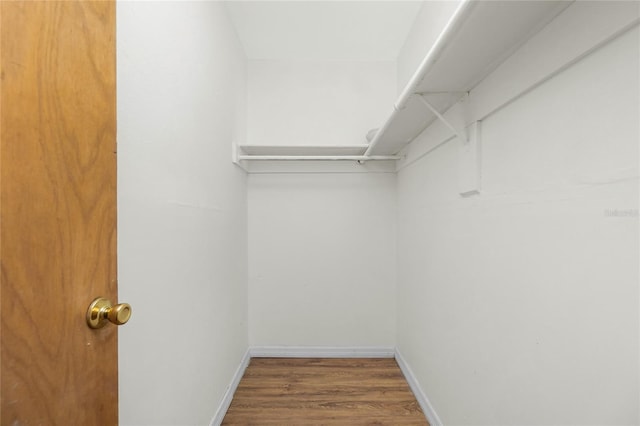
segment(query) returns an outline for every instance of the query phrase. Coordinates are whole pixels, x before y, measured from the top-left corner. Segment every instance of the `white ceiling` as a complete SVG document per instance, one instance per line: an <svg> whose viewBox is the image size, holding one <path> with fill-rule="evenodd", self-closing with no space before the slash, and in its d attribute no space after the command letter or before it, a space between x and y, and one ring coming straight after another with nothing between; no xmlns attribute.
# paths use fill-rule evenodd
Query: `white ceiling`
<svg viewBox="0 0 640 426"><path fill-rule="evenodd" d="M396 59L423 1L299 1L225 1L231 19L235 26L248 58L253 59L302 60L307 61L392 61Z"/></svg>

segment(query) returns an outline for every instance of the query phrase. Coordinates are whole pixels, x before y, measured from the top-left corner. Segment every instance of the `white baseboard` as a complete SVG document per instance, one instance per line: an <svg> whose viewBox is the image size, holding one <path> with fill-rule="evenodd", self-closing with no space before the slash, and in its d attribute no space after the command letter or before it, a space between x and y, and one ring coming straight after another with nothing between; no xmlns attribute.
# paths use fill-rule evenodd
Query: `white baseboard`
<svg viewBox="0 0 640 426"><path fill-rule="evenodd" d="M226 391L222 400L213 418L210 423L210 426L219 426L222 422L231 403L236 390L243 376L251 358L250 350L248 348L232 378L232 380Z"/></svg>
<svg viewBox="0 0 640 426"><path fill-rule="evenodd" d="M407 363L397 348L395 349L395 358L410 387L414 394L428 421L431 426L442 426L442 422L418 382L417 379Z"/></svg>
<svg viewBox="0 0 640 426"><path fill-rule="evenodd" d="M396 350L392 347L336 347L314 346L254 346L249 349L250 357L278 357L301 358L393 358Z"/></svg>

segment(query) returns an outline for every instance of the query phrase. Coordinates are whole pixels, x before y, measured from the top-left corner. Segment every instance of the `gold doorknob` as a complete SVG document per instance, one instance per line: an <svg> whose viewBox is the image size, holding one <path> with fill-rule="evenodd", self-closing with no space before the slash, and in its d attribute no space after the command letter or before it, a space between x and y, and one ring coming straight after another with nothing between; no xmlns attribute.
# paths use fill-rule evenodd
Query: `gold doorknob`
<svg viewBox="0 0 640 426"><path fill-rule="evenodd" d="M121 325L126 323L131 317L131 305L124 303L113 305L111 301L107 299L99 297L94 300L89 306L86 317L87 323L90 328L95 329L101 328L105 326L108 321L116 325Z"/></svg>

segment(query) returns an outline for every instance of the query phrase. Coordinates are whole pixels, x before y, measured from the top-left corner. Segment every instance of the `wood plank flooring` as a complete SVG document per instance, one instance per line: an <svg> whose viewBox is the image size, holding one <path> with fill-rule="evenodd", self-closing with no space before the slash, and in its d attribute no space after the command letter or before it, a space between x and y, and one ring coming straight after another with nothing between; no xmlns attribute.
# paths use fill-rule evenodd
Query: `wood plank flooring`
<svg viewBox="0 0 640 426"><path fill-rule="evenodd" d="M328 358L253 358L245 372L222 424L229 425L429 425L395 360L391 358L332 359Z"/></svg>

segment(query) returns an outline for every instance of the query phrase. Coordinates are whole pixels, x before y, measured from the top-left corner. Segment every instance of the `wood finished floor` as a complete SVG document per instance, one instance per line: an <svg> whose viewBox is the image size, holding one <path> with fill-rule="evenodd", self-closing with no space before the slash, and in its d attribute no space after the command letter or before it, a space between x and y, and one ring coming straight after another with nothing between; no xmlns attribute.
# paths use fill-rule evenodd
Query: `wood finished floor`
<svg viewBox="0 0 640 426"><path fill-rule="evenodd" d="M429 425L395 360L391 358L371 359L285 358L253 358L238 387L222 425Z"/></svg>

